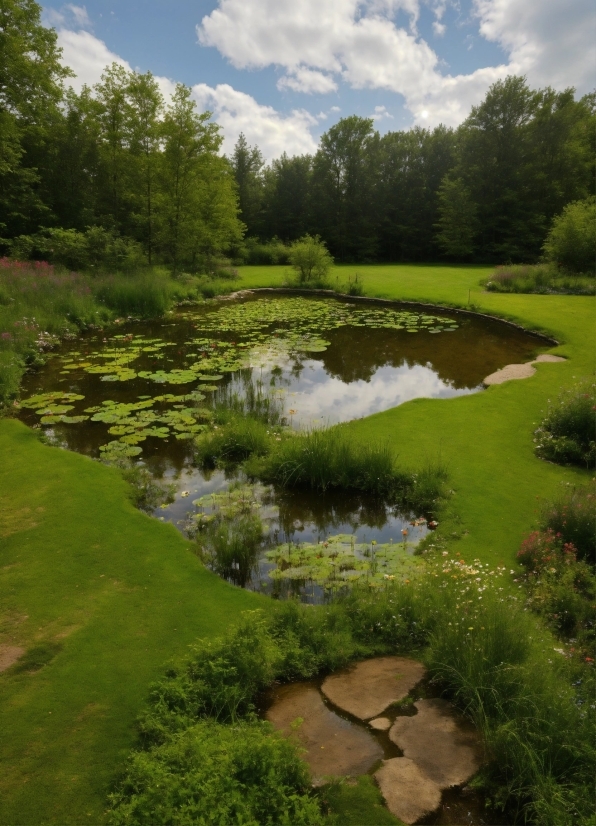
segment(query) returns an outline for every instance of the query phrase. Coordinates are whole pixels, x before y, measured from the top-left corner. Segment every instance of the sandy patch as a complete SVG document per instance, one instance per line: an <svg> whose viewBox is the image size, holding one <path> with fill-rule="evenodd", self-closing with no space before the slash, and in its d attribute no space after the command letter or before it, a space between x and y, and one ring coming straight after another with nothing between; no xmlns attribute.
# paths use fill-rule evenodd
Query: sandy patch
<svg viewBox="0 0 596 826"><path fill-rule="evenodd" d="M541 354L531 363L557 363L566 361L566 359L562 357L551 354Z"/></svg>
<svg viewBox="0 0 596 826"><path fill-rule="evenodd" d="M0 673L6 670L16 663L21 656L25 653L25 649L21 647L17 646L0 645Z"/></svg>
<svg viewBox="0 0 596 826"><path fill-rule="evenodd" d="M530 378L537 371L532 365L539 363L557 363L567 361L562 357L550 354L541 354L536 359L531 362L520 364L514 364L508 365L484 378L483 383L485 386L498 385L510 380Z"/></svg>

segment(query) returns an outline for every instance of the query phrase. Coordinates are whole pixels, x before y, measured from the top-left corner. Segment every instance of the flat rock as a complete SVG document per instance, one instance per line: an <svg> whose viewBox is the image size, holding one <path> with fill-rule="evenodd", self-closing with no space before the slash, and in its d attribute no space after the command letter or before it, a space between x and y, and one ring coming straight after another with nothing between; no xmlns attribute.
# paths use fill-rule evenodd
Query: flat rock
<svg viewBox="0 0 596 826"><path fill-rule="evenodd" d="M0 673L6 670L16 663L21 656L25 653L25 649L21 647L17 646L0 645Z"/></svg>
<svg viewBox="0 0 596 826"><path fill-rule="evenodd" d="M530 377L537 372L530 362L525 364L513 364L507 365L502 369L491 374L483 379L483 384L487 386L496 385L515 379L524 379Z"/></svg>
<svg viewBox="0 0 596 826"><path fill-rule="evenodd" d="M554 363L563 362L567 360L562 357L551 354L541 354L531 363Z"/></svg>
<svg viewBox="0 0 596 826"><path fill-rule="evenodd" d="M389 705L404 698L418 682L422 680L427 671L421 663L411 659L398 657L381 657L366 660L326 678L322 685L322 691L327 698L339 708L362 720L367 720L379 716Z"/></svg>
<svg viewBox="0 0 596 826"><path fill-rule="evenodd" d="M442 789L455 785L463 785L481 766L481 752L479 736L472 726L447 701L440 699L425 699L414 703L419 713L411 717L397 717L389 733L389 737L402 751L404 756L414 761L423 772Z"/></svg>
<svg viewBox="0 0 596 826"><path fill-rule="evenodd" d="M411 759L400 757L384 761L382 766L374 775L387 806L391 813L407 824L412 824L435 811L441 803L441 790L437 784L424 773Z"/></svg>
<svg viewBox="0 0 596 826"><path fill-rule="evenodd" d="M369 721L369 724L373 729L381 731L389 730L391 727L391 722L389 718L385 717L379 717Z"/></svg>
<svg viewBox="0 0 596 826"><path fill-rule="evenodd" d="M308 684L295 683L275 689L273 703L265 715L274 727L306 749L304 759L308 762L315 784L326 776L354 776L366 773L383 755L381 747L369 731L341 718L327 707L316 687Z"/></svg>

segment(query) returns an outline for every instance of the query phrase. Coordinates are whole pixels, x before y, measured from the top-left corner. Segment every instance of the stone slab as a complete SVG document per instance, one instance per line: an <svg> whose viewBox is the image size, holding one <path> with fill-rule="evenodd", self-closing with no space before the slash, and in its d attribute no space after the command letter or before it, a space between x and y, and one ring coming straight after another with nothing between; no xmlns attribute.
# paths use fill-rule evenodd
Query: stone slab
<svg viewBox="0 0 596 826"><path fill-rule="evenodd" d="M441 803L441 788L431 779L410 759L402 757L384 761L382 766L374 775L389 811L406 824L413 824L435 811Z"/></svg>
<svg viewBox="0 0 596 826"><path fill-rule="evenodd" d="M481 764L481 752L479 735L467 720L460 715L449 702L441 699L426 699L414 703L418 713L411 717L397 717L389 733L389 737L402 751L404 756L414 761L423 772L442 789L466 783L478 770Z"/></svg>
<svg viewBox="0 0 596 826"><path fill-rule="evenodd" d="M392 724L390 719L386 717L379 717L369 721L369 725L374 729L380 731L385 731L390 729Z"/></svg>
<svg viewBox="0 0 596 826"><path fill-rule="evenodd" d="M322 693L337 707L362 720L368 720L378 716L393 703L403 699L424 677L426 670L421 663L411 659L399 657L380 657L363 661L325 679L322 685Z"/></svg>
<svg viewBox="0 0 596 826"><path fill-rule="evenodd" d="M326 706L316 686L302 683L281 686L274 693L274 700L266 715L275 728L295 741L307 751L303 758L309 763L314 782L318 783L326 776L356 776L366 773L383 755L381 747L369 731L342 718Z"/></svg>

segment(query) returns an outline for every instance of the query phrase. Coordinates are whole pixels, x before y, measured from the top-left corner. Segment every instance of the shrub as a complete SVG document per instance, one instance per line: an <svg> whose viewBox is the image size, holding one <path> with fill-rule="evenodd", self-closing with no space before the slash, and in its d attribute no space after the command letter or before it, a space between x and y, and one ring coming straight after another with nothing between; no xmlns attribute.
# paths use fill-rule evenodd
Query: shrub
<svg viewBox="0 0 596 826"><path fill-rule="evenodd" d="M249 826L281 824L308 826L322 824L322 818L316 801L309 796L309 771L291 744L273 731L269 723L254 720L238 723L233 728L210 721L200 721L150 752L137 752L130 758L126 775L117 792L111 795L110 823L114 826L191 824L245 824Z"/></svg>
<svg viewBox="0 0 596 826"><path fill-rule="evenodd" d="M251 265L275 265L288 264L290 261L290 248L276 237L267 242L262 242L254 238L248 238L245 242L245 263Z"/></svg>
<svg viewBox="0 0 596 826"><path fill-rule="evenodd" d="M596 384L592 381L584 381L562 392L556 404L550 405L547 414L535 434L536 453L541 458L561 464L574 464L589 467L596 467Z"/></svg>
<svg viewBox="0 0 596 826"><path fill-rule="evenodd" d="M334 261L319 236L306 235L290 246L289 260L298 277L299 284L306 285L323 284Z"/></svg>
<svg viewBox="0 0 596 826"><path fill-rule="evenodd" d="M555 264L549 263L532 265L507 265L497 267L485 283L487 291L492 292L517 293L594 295L596 291L596 285L594 278L568 274L559 270Z"/></svg>
<svg viewBox="0 0 596 826"><path fill-rule="evenodd" d="M85 270L91 268L99 270L131 270L143 266L146 262L141 245L129 238L121 237L115 232L99 226L92 226L83 232L73 229L47 228L32 236L21 236L11 241L11 253L14 258L43 258L56 265L60 265L73 270Z"/></svg>
<svg viewBox="0 0 596 826"><path fill-rule="evenodd" d="M560 497L543 508L540 518L540 526L543 532L550 531L560 538L563 543L570 543L575 547L578 558L587 562L593 566L596 565L596 486L592 481L590 485L569 489Z"/></svg>
<svg viewBox="0 0 596 826"><path fill-rule="evenodd" d="M580 273L594 273L596 265L596 198L592 196L584 200L572 202L565 207L561 215L557 216L554 220L543 247L545 258L571 272Z"/></svg>

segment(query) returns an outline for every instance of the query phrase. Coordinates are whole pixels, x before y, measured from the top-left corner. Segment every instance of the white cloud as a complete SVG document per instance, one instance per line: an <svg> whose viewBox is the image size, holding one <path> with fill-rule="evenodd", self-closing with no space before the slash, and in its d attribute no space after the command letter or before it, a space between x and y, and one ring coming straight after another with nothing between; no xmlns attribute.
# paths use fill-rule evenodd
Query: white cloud
<svg viewBox="0 0 596 826"><path fill-rule="evenodd" d="M91 28L91 21L88 15L86 8L72 4L67 4L65 7L71 14L76 24L83 28Z"/></svg>
<svg viewBox="0 0 596 826"><path fill-rule="evenodd" d="M497 42L509 53L511 64L520 73L526 74L531 84L538 86L551 85L558 89L574 85L581 94L590 91L596 82L596 17L592 0L523 0L475 0L475 10L480 22L480 32L488 40Z"/></svg>
<svg viewBox="0 0 596 826"><path fill-rule="evenodd" d="M201 108L211 110L214 115L214 120L222 126L224 134L223 151L227 154L231 153L238 136L242 131L250 145L258 145L266 159L277 157L285 151L290 155L310 153L316 151L316 143L310 131L317 123L317 119L305 110L293 110L290 115L283 116L272 107L259 104L252 96L234 89L229 84L220 84L213 88L205 84L198 84L193 87L193 94Z"/></svg>
<svg viewBox="0 0 596 826"><path fill-rule="evenodd" d="M389 113L387 109L384 105L375 106L374 114L371 117L375 120L381 120L386 118L389 119L393 119L394 116Z"/></svg>
<svg viewBox="0 0 596 826"><path fill-rule="evenodd" d="M328 75L304 67L300 67L292 73L281 78L277 84L277 88L281 90L288 89L298 92L324 94L337 90L337 83Z"/></svg>
<svg viewBox="0 0 596 826"><path fill-rule="evenodd" d="M128 72L132 70L131 65L108 48L105 43L89 32L84 30L76 31L65 28L58 28L58 45L63 49L62 63L72 68L76 75L75 79L71 78L67 81L78 93L84 85L92 86L99 81L105 68L114 62L124 67ZM155 76L156 80L162 93L167 100L175 90L175 84L170 78Z"/></svg>
<svg viewBox="0 0 596 826"><path fill-rule="evenodd" d="M67 29L58 29L58 44L63 50L62 62L74 70L76 77L67 81L76 91L80 91L84 84L91 86L99 81L102 73L107 66L114 62L131 71L130 64L108 49L105 43L86 31L75 31Z"/></svg>
<svg viewBox="0 0 596 826"><path fill-rule="evenodd" d="M197 30L200 44L217 48L238 69L280 66L288 73L280 82L280 87L307 92L333 90L336 77L356 88L382 88L402 95L416 122L432 126L440 122L456 126L467 114L471 105L480 102L490 84L510 73L525 73L534 85L549 83L559 89L571 84L586 92L594 61L595 35L591 0L473 0L481 36L499 43L510 57L508 63L479 69L469 74L454 76L442 73L436 52L415 32L421 3L431 6L434 16L434 32L438 37L445 32L443 17L450 0L219 0L219 6L203 19ZM409 29L396 25L399 10L410 16Z"/></svg>
<svg viewBox="0 0 596 826"><path fill-rule="evenodd" d="M433 31L435 35L440 37L444 35L446 31L446 25L441 23L437 20L435 20L432 25Z"/></svg>

